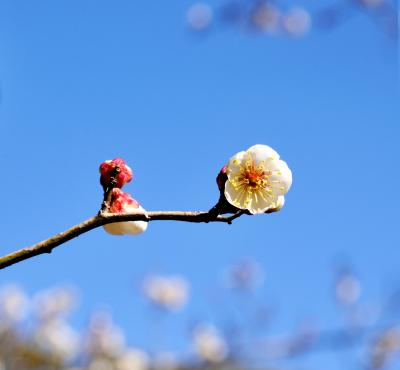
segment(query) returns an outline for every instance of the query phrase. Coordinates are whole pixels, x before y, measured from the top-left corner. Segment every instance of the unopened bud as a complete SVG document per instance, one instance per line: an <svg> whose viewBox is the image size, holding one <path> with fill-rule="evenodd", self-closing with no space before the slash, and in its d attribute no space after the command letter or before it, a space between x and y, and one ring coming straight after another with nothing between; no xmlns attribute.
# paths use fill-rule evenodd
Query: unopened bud
<svg viewBox="0 0 400 370"><path fill-rule="evenodd" d="M216 178L216 181L219 189L223 194L225 187L225 182L226 182L228 178L226 172L227 167L226 165L222 167Z"/></svg>
<svg viewBox="0 0 400 370"><path fill-rule="evenodd" d="M146 212L140 205L129 193L123 192L117 188L112 189L110 205L109 210L110 213L116 213L123 214L121 213L140 212L144 213ZM104 225L103 227L105 231L113 235L134 235L139 234L147 230L148 222L144 221L125 221L123 222L118 222Z"/></svg>
<svg viewBox="0 0 400 370"><path fill-rule="evenodd" d="M100 182L104 189L105 190L111 187L120 188L131 181L133 177L133 173L131 169L122 158L116 158L112 160L108 160L104 162L100 165L99 171L101 175Z"/></svg>

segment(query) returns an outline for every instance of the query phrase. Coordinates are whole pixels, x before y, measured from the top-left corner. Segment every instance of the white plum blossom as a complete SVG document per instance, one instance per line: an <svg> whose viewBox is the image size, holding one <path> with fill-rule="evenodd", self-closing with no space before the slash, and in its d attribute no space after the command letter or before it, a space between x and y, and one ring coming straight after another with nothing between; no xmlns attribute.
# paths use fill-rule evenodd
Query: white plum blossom
<svg viewBox="0 0 400 370"><path fill-rule="evenodd" d="M390 327L381 334L377 338L371 349L371 368L378 369L384 368L395 355L400 353L400 327L394 326L395 327Z"/></svg>
<svg viewBox="0 0 400 370"><path fill-rule="evenodd" d="M146 352L139 349L131 348L126 351L120 356L118 358L116 362L116 370L147 370L150 368L149 364L150 362L149 357Z"/></svg>
<svg viewBox="0 0 400 370"><path fill-rule="evenodd" d="M114 370L113 363L111 359L105 358L99 357L101 358L95 358L90 362L88 370Z"/></svg>
<svg viewBox="0 0 400 370"><path fill-rule="evenodd" d="M153 359L151 368L155 370L176 370L179 366L179 359L178 359L176 354L172 352L168 351L163 351L156 354Z"/></svg>
<svg viewBox="0 0 400 370"><path fill-rule="evenodd" d="M33 300L34 312L37 317L38 318L43 321L47 321L68 316L76 305L77 293L75 289L71 286L63 286L41 292L35 296Z"/></svg>
<svg viewBox="0 0 400 370"><path fill-rule="evenodd" d="M77 352L79 341L79 335L74 329L63 320L55 319L41 324L35 334L35 340L38 345L50 353L56 354L66 359L73 358Z"/></svg>
<svg viewBox="0 0 400 370"><path fill-rule="evenodd" d="M194 348L198 356L202 359L208 362L214 363L218 363L224 360L228 353L228 349L227 345L225 341L214 326L207 324L200 324L194 329L193 336L193 342Z"/></svg>
<svg viewBox="0 0 400 370"><path fill-rule="evenodd" d="M21 321L25 317L29 307L29 299L23 289L17 285L11 284L3 287L0 292L0 321L5 322L16 322Z"/></svg>
<svg viewBox="0 0 400 370"><path fill-rule="evenodd" d="M186 303L189 291L188 283L182 277L176 276L151 276L146 278L143 285L143 290L145 295L153 304L171 310L177 310L183 307Z"/></svg>
<svg viewBox="0 0 400 370"><path fill-rule="evenodd" d="M297 37L305 35L309 30L311 26L311 17L307 10L299 7L294 7L285 14L282 19L282 27L289 35Z"/></svg>
<svg viewBox="0 0 400 370"><path fill-rule="evenodd" d="M101 311L94 313L90 319L89 329L84 342L84 347L87 353L94 355L102 355L111 356L120 355L123 351L125 347L125 338L122 331L113 321L112 317L109 313Z"/></svg>
<svg viewBox="0 0 400 370"><path fill-rule="evenodd" d="M227 165L226 172L228 178L225 184L224 194L228 202L239 209L246 210L253 214L271 212L281 209L284 203L284 196L290 188L292 183L292 175L291 171L285 162L281 160L278 153L267 145L258 144L251 147L246 151L239 152L230 159Z"/></svg>
<svg viewBox="0 0 400 370"><path fill-rule="evenodd" d="M210 25L212 21L213 17L213 12L209 5L202 3L193 4L188 10L186 17L187 22L190 28L196 31L203 31L207 29Z"/></svg>
<svg viewBox="0 0 400 370"><path fill-rule="evenodd" d="M251 19L253 26L257 28L258 30L266 32L275 32L277 28L281 15L281 13L278 8L271 4L260 3L254 10Z"/></svg>
<svg viewBox="0 0 400 370"><path fill-rule="evenodd" d="M338 279L336 285L335 294L336 292L336 297L339 303L347 305L355 303L359 298L361 294L362 288L361 284L355 276L349 272L341 274Z"/></svg>
<svg viewBox="0 0 400 370"><path fill-rule="evenodd" d="M226 276L227 284L228 288L236 289L249 290L256 287L261 285L264 282L265 274L261 265L255 260L250 258L246 258L231 266L228 268Z"/></svg>

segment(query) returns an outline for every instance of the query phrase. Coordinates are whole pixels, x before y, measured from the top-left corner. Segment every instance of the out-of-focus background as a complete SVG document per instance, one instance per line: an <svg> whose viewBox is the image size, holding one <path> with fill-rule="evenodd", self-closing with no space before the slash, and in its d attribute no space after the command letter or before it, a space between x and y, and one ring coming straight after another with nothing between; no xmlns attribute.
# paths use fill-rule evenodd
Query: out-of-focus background
<svg viewBox="0 0 400 370"><path fill-rule="evenodd" d="M207 3L184 1L4 0L0 2L0 163L2 170L0 249L2 255L46 238L96 214L102 200L97 167L104 160L122 156L134 170L135 178L126 188L148 210L208 210L219 198L214 176L233 154L257 143L272 145L292 169L294 181L283 209L275 214L240 218L231 225L152 222L145 233L137 237L112 237L99 228L63 245L51 254L36 257L0 271L0 370L147 370L151 369L312 370L400 369L399 176L398 53L398 5L390 0L296 1L213 0Z"/></svg>

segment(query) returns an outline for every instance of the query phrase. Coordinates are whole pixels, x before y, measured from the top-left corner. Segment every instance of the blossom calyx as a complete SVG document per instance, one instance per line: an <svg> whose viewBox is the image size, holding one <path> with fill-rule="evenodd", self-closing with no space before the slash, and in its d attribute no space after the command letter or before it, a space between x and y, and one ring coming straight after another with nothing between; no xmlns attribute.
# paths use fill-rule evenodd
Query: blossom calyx
<svg viewBox="0 0 400 370"><path fill-rule="evenodd" d="M225 182L226 182L228 178L226 172L227 167L226 165L222 167L216 178L216 181L219 189L221 193L223 193L225 188Z"/></svg>
<svg viewBox="0 0 400 370"><path fill-rule="evenodd" d="M246 210L253 214L274 212L282 208L284 201L283 196L287 193L291 186L292 182L292 175L291 171L285 162L281 160L278 153L267 145L258 144L251 147L245 151L239 152L230 159L226 167L226 174L227 178L225 182L224 193L226 200L233 206L243 210Z"/></svg>
<svg viewBox="0 0 400 370"><path fill-rule="evenodd" d="M146 212L134 198L128 193L122 191L118 188L114 188L111 193L111 197L110 206L108 210L109 213L118 213L120 214L134 212L139 212L144 213ZM122 221L124 222L119 222L107 224L102 227L106 230L105 231L113 235L136 235L146 231L149 222L143 221Z"/></svg>
<svg viewBox="0 0 400 370"><path fill-rule="evenodd" d="M100 165L99 171L101 175L100 178L100 182L106 192L107 189L114 188L122 188L125 184L130 182L133 177L133 172L131 168L127 165L124 159L120 158L116 158L112 160L107 160Z"/></svg>
<svg viewBox="0 0 400 370"><path fill-rule="evenodd" d="M221 169L216 178L216 182L219 190L220 192L220 197L218 202L216 206L215 206L209 211L212 215L216 216L220 214L232 213L236 213L241 210L239 209L228 202L225 197L224 192L225 188L225 184L228 179L226 172L227 167L226 165L221 168Z"/></svg>

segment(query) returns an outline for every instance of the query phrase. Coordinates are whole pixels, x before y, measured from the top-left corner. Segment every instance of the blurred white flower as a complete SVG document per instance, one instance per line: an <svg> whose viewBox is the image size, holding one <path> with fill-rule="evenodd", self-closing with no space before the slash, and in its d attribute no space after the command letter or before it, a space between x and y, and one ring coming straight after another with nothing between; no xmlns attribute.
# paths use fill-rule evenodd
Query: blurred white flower
<svg viewBox="0 0 400 370"><path fill-rule="evenodd" d="M228 352L228 348L226 343L222 336L218 332L214 326L206 324L201 324L194 328L192 341L193 342L194 348L198 356L203 360L208 362L217 363L222 362L227 356Z"/></svg>
<svg viewBox="0 0 400 370"><path fill-rule="evenodd" d="M146 297L154 304L161 307L172 310L177 310L183 307L187 300L189 292L189 286L186 280L178 276L150 276L145 279L143 286L143 290Z"/></svg>
<svg viewBox="0 0 400 370"><path fill-rule="evenodd" d="M94 358L90 363L88 369L89 370L115 370L113 363L110 359L104 358Z"/></svg>
<svg viewBox="0 0 400 370"><path fill-rule="evenodd" d="M64 320L55 319L42 323L36 330L34 338L38 345L40 347L52 354L56 354L61 357L67 359L73 358L77 353L79 342L79 337L76 331L71 328Z"/></svg>
<svg viewBox="0 0 400 370"><path fill-rule="evenodd" d="M347 305L355 303L359 298L361 294L361 285L359 281L349 271L344 273L340 274L337 280L335 292L336 292L336 297L339 303Z"/></svg>
<svg viewBox="0 0 400 370"><path fill-rule="evenodd" d="M371 361L373 369L379 369L385 367L395 354L400 353L400 327L391 327L379 335L372 347L371 352Z"/></svg>
<svg viewBox="0 0 400 370"><path fill-rule="evenodd" d="M8 322L16 322L20 321L25 318L26 315L29 308L29 299L22 288L17 285L11 284L3 286L0 292L0 313L1 323Z"/></svg>
<svg viewBox="0 0 400 370"><path fill-rule="evenodd" d="M228 269L227 276L227 280L229 288L249 289L253 288L261 284L264 280L264 272L262 268L257 261L247 258L233 265Z"/></svg>
<svg viewBox="0 0 400 370"><path fill-rule="evenodd" d="M229 160L226 171L228 179L225 184L225 189L224 193L226 198L229 203L238 208L247 210L253 214L263 213L271 209L275 209L283 202L279 197L285 195L291 187L292 181L292 174L285 161L280 160L277 152L268 146L259 144L251 147L246 151L239 152Z"/></svg>
<svg viewBox="0 0 400 370"><path fill-rule="evenodd" d="M149 357L146 352L142 351L143 350L135 349L131 348L125 352L117 359L116 366L116 370L145 370L149 369Z"/></svg>
<svg viewBox="0 0 400 370"><path fill-rule="evenodd" d="M59 287L38 293L34 298L34 307L35 315L41 320L52 320L56 318L66 317L72 310L75 306L77 297L76 291L73 287L69 286Z"/></svg>
<svg viewBox="0 0 400 370"><path fill-rule="evenodd" d="M88 353L92 354L99 354L112 356L119 355L123 350L125 346L125 338L122 330L113 323L112 318L107 312L98 312L93 314L90 320L88 332L85 341L85 348Z"/></svg>
<svg viewBox="0 0 400 370"><path fill-rule="evenodd" d="M203 3L196 3L191 6L188 10L186 15L186 19L188 26L192 29L196 31L202 31L208 28L212 22L213 16L213 12L211 8L207 4Z"/></svg>
<svg viewBox="0 0 400 370"><path fill-rule="evenodd" d="M258 5L253 11L251 17L251 21L254 27L255 27L259 30L266 32L271 32L275 31L278 25L279 21L281 15L279 9L273 5L269 4L262 3Z"/></svg>
<svg viewBox="0 0 400 370"><path fill-rule="evenodd" d="M162 353L157 353L157 354L153 360L153 364L152 368L156 369L157 370L175 370L180 367L179 366L179 362L175 354L171 352L160 352Z"/></svg>
<svg viewBox="0 0 400 370"><path fill-rule="evenodd" d="M307 10L300 7L294 7L285 14L282 19L282 26L285 31L289 34L293 36L302 36L308 32L311 26L311 17Z"/></svg>

